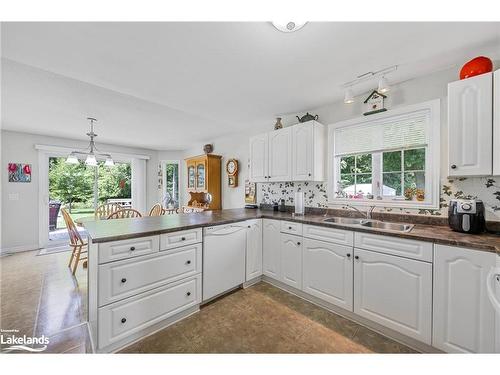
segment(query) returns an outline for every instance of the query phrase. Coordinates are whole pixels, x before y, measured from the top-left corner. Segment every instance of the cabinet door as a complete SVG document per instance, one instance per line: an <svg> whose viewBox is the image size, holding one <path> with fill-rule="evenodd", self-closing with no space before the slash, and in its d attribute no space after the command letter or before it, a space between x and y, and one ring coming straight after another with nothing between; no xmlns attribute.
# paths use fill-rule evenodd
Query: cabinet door
<svg viewBox="0 0 500 375"><path fill-rule="evenodd" d="M450 83L448 87L448 118L449 176L472 176L491 175L492 171L492 108L492 73L487 73L475 77Z"/></svg>
<svg viewBox="0 0 500 375"><path fill-rule="evenodd" d="M430 345L431 341L432 309L432 264L390 255L354 248L354 313Z"/></svg>
<svg viewBox="0 0 500 375"><path fill-rule="evenodd" d="M280 231L280 220L263 219L263 274L277 280L281 280L281 253L280 248L281 244Z"/></svg>
<svg viewBox="0 0 500 375"><path fill-rule="evenodd" d="M204 161L202 161L196 163L196 189L199 191L205 191L206 189L206 165Z"/></svg>
<svg viewBox="0 0 500 375"><path fill-rule="evenodd" d="M495 352L495 313L488 299L486 287L486 277L491 267L495 266L496 254L443 245L435 245L434 270L434 301L433 334L433 346L447 352L476 353Z"/></svg>
<svg viewBox="0 0 500 375"><path fill-rule="evenodd" d="M291 181L292 177L292 135L291 131L292 127L282 129L269 133L268 132L269 140L269 176L268 181L272 182L287 181Z"/></svg>
<svg viewBox="0 0 500 375"><path fill-rule="evenodd" d="M264 133L250 138L249 144L250 164L250 180L253 182L267 182L268 178L268 134Z"/></svg>
<svg viewBox="0 0 500 375"><path fill-rule="evenodd" d="M327 242L309 239L304 239L303 256L303 291L348 310L352 311L353 299L353 248L348 246L339 245Z"/></svg>
<svg viewBox="0 0 500 375"><path fill-rule="evenodd" d="M493 133L494 138L493 143L493 175L500 176L500 70L494 71L494 81L493 85L494 89L494 95L493 93L494 103L493 114L494 118Z"/></svg>
<svg viewBox="0 0 500 375"><path fill-rule="evenodd" d="M292 140L293 144L292 151L292 179L295 181L313 181L313 172L314 168L313 164L314 160L313 126L312 122L296 125L292 127Z"/></svg>
<svg viewBox="0 0 500 375"><path fill-rule="evenodd" d="M291 286L297 289L302 289L302 237L298 236L281 233L281 262L282 282Z"/></svg>
<svg viewBox="0 0 500 375"><path fill-rule="evenodd" d="M190 189L194 190L196 186L195 187L196 179L196 171L195 164L188 163L187 168L187 177L188 179L187 188Z"/></svg>
<svg viewBox="0 0 500 375"><path fill-rule="evenodd" d="M246 251L246 281L253 279L262 275L263 250L262 237L262 219L258 219L254 220L248 220L247 223L248 228L247 232Z"/></svg>

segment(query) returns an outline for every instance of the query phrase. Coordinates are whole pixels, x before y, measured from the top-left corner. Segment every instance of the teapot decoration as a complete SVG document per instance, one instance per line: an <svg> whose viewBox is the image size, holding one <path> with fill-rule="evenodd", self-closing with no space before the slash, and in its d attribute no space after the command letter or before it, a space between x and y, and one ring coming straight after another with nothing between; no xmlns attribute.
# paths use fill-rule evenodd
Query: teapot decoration
<svg viewBox="0 0 500 375"><path fill-rule="evenodd" d="M308 121L315 120L317 121L319 117L318 115L313 115L306 112L306 115L302 116L303 117L296 116L300 123L306 122Z"/></svg>

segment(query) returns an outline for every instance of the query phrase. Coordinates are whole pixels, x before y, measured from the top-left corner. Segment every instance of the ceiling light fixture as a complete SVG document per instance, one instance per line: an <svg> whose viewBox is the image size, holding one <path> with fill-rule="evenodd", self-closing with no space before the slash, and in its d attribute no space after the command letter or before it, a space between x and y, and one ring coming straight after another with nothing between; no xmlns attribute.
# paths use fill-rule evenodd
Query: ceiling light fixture
<svg viewBox="0 0 500 375"><path fill-rule="evenodd" d="M380 93L387 93L389 90L390 92L390 86L387 80L384 76L382 76L379 81L378 86L378 90L376 90Z"/></svg>
<svg viewBox="0 0 500 375"><path fill-rule="evenodd" d="M85 150L81 150L73 151L69 154L66 160L66 163L71 164L79 164L78 156L85 157L85 164L89 166L98 166L97 157L107 158L104 165L109 167L114 166L114 162L110 154L100 153L96 147L94 139L97 135L94 131L94 124L97 120L91 117L87 118L90 122L90 132L85 134L90 138L89 146Z"/></svg>
<svg viewBox="0 0 500 375"><path fill-rule="evenodd" d="M285 21L285 22L280 21L278 22L272 22L272 25L279 31L287 33L294 32L302 28L307 22L305 22Z"/></svg>
<svg viewBox="0 0 500 375"><path fill-rule="evenodd" d="M387 79L384 77L388 74L397 70L398 66L394 65L374 72L370 71L360 75L355 79L351 81L344 83L342 86L345 90L344 104L350 104L354 102L354 97L352 87L359 84L373 79L379 77L378 87L377 91L382 94L390 91L390 86Z"/></svg>
<svg viewBox="0 0 500 375"><path fill-rule="evenodd" d="M354 94L352 89L351 88L347 88L345 92L344 103L346 104L350 104L354 103Z"/></svg>

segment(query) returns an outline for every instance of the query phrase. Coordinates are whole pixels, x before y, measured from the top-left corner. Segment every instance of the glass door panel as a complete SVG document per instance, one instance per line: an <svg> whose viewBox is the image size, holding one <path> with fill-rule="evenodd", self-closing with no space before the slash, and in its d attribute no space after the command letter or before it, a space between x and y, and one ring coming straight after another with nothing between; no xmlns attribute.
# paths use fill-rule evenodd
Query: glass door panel
<svg viewBox="0 0 500 375"><path fill-rule="evenodd" d="M206 189L205 184L206 186L205 166L205 164L204 163L200 163L196 165L197 183L197 187L196 185L197 190L204 190Z"/></svg>

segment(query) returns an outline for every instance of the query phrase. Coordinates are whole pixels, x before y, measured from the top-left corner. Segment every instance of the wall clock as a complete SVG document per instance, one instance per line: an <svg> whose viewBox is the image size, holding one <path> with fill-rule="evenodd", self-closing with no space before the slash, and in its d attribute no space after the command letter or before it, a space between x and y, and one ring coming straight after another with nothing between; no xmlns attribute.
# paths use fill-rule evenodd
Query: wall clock
<svg viewBox="0 0 500 375"><path fill-rule="evenodd" d="M238 161L235 159L229 159L226 164L226 171L228 175L228 186L231 187L237 187L238 185Z"/></svg>

